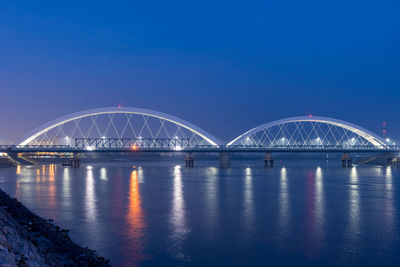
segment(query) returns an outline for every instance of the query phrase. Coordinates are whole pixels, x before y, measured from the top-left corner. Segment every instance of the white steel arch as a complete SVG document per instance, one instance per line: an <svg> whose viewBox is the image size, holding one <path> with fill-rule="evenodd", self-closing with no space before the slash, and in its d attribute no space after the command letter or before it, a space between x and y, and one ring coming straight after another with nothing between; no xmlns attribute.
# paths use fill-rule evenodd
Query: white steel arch
<svg viewBox="0 0 400 267"><path fill-rule="evenodd" d="M195 125L184 120L168 114L147 109L131 107L108 107L106 108L101 108L86 110L61 117L44 124L30 132L19 141L17 145L23 146L29 144L33 140L42 134L52 129L68 122L80 119L86 117L105 114L133 114L149 116L163 120L168 121L186 129L199 136L205 140L211 145L221 145L222 143L216 138L207 132L203 130Z"/></svg>
<svg viewBox="0 0 400 267"><path fill-rule="evenodd" d="M373 145L379 148L383 148L388 146L384 139L369 131L357 125L344 121L336 119L326 117L312 116L297 116L274 121L261 125L250 130L246 132L229 142L226 146L229 146L242 143L241 141L265 129L271 128L271 127L284 124L296 122L312 122L323 123L340 127L349 131L363 138L369 142Z"/></svg>

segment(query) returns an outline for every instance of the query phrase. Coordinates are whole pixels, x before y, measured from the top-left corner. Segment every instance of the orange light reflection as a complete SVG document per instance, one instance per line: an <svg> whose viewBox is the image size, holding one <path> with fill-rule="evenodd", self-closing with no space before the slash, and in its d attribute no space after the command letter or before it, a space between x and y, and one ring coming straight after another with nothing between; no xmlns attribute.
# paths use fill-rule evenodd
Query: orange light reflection
<svg viewBox="0 0 400 267"><path fill-rule="evenodd" d="M143 250L143 238L145 225L143 213L141 206L141 199L139 187L138 174L137 170L132 170L130 178L130 182L129 201L128 206L127 221L130 227L129 232L130 239L132 240L132 247L130 248L130 252L133 258L138 259L144 259Z"/></svg>
<svg viewBox="0 0 400 267"><path fill-rule="evenodd" d="M50 164L48 168L49 168L49 177L48 175L49 183L49 204L52 206L50 207L55 207L56 205L56 200L55 183L55 177L54 164Z"/></svg>
<svg viewBox="0 0 400 267"><path fill-rule="evenodd" d="M16 170L16 174L19 174L17 175L21 174L21 167L22 166L18 165Z"/></svg>

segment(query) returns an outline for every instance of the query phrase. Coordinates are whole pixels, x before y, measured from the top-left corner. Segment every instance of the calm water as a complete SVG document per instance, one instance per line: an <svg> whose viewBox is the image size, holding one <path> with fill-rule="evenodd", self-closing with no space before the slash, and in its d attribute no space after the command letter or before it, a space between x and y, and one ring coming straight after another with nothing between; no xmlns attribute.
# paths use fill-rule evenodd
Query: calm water
<svg viewBox="0 0 400 267"><path fill-rule="evenodd" d="M35 212L46 218L53 218L58 225L71 230L71 237L79 243L97 250L102 255L111 259L114 266L155 265L169 264L182 265L281 265L298 266L302 264L313 265L396 265L400 263L399 219L400 199L400 168L365 166L343 169L338 162L286 162L278 164L272 169L264 169L261 161L249 162L233 162L233 167L224 169L217 168L218 162L196 162L196 167L192 169L183 168L182 161L160 163L144 162L136 163L136 169L129 163L84 165L76 169L52 165L0 169L0 185L3 190L16 197Z"/></svg>

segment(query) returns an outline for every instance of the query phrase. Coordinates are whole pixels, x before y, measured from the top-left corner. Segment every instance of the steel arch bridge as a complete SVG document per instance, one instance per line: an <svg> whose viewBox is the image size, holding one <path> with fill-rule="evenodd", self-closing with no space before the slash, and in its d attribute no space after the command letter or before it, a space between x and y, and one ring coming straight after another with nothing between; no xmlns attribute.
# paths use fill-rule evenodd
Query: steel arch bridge
<svg viewBox="0 0 400 267"><path fill-rule="evenodd" d="M267 123L254 128L238 136L227 144L228 147L276 148L299 149L297 150L312 149L326 150L339 149L347 150L358 149L385 149L390 146L385 140L371 132L357 125L344 121L327 117L299 116L279 120Z"/></svg>
<svg viewBox="0 0 400 267"><path fill-rule="evenodd" d="M333 118L310 116L293 117L270 122L254 128L240 135L228 143L222 142L209 133L191 123L171 115L147 109L126 107L110 107L87 110L64 116L44 124L28 134L13 146L9 147L17 151L29 152L42 151L82 152L87 151L153 151L220 152L361 152L391 152L399 150L375 134L357 125Z"/></svg>
<svg viewBox="0 0 400 267"><path fill-rule="evenodd" d="M171 115L147 109L127 107L110 107L82 111L58 118L43 125L30 132L16 144L19 147L39 147L52 146L67 147L74 146L84 149L93 150L99 148L125 148L129 149L133 147L138 148L142 147L155 148L172 148L176 150L181 150L190 147L206 145L216 146L222 144L218 139L195 125L184 120Z"/></svg>

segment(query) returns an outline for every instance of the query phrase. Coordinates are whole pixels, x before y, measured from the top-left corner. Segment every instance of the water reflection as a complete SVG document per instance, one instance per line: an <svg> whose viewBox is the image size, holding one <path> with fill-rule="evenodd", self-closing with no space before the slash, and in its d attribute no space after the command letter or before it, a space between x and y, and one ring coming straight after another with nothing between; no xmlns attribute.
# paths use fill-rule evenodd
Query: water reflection
<svg viewBox="0 0 400 267"><path fill-rule="evenodd" d="M359 181L359 180L356 166L352 168L350 172L349 204L349 220L347 232L347 239L348 245L352 251L355 250L356 243L359 238L360 232L360 224L361 220L360 205Z"/></svg>
<svg viewBox="0 0 400 267"><path fill-rule="evenodd" d="M322 170L319 166L316 170L315 175L315 200L316 230L316 234L318 238L322 238L323 233L324 217L324 203L323 182L323 174Z"/></svg>
<svg viewBox="0 0 400 267"><path fill-rule="evenodd" d="M247 167L245 170L244 189L244 219L243 217L244 223L244 233L247 238L251 238L251 234L254 230L254 222L253 224L254 219L253 198L252 177L251 168Z"/></svg>
<svg viewBox="0 0 400 267"><path fill-rule="evenodd" d="M48 200L51 207L54 208L56 207L56 194L55 175L55 168L54 164L50 164L48 167L48 182L49 196L49 200Z"/></svg>
<svg viewBox="0 0 400 267"><path fill-rule="evenodd" d="M188 233L190 232L186 219L186 213L183 192L182 176L181 171L181 166L178 165L174 167L173 178L173 197L172 208L169 219L172 232L171 241L172 243L170 248L174 256L179 259L188 259L188 255L185 255L184 246L184 242Z"/></svg>
<svg viewBox="0 0 400 267"><path fill-rule="evenodd" d="M40 170L41 169L36 169L36 180L37 184L35 185L40 185L40 183L39 183L41 179Z"/></svg>
<svg viewBox="0 0 400 267"><path fill-rule="evenodd" d="M62 189L63 195L63 205L67 208L71 207L72 206L71 199L71 181L70 172L69 168L64 168L63 171Z"/></svg>
<svg viewBox="0 0 400 267"><path fill-rule="evenodd" d="M223 263L230 265L259 262L268 262L272 265L331 265L368 263L379 266L378 261L384 257L386 265L395 265L400 248L397 206L400 172L395 168L365 166L354 168L299 166L272 169L268 170L269 179L261 179L260 173L265 174L256 168L247 169L242 167L230 168L231 176L224 170L214 167L187 169L179 167L163 167L145 166L133 170L131 165L92 165L100 167L58 168L47 165L29 168L21 166L21 174L16 174L16 168L1 169L0 177L4 177L1 187L15 197L15 183L20 191L18 198L45 218L54 218L58 224L70 229L74 239L79 243L97 250L101 256L110 257L114 266L130 265L134 262L145 265L184 265L189 261L194 265L215 265ZM49 201L52 183L56 200L53 204ZM240 178L227 180L226 176Z"/></svg>
<svg viewBox="0 0 400 267"><path fill-rule="evenodd" d="M395 220L396 216L396 212L394 200L393 184L392 167L388 166L387 168L386 166L385 177L385 198L386 198L384 202L385 203L384 210L384 217L383 224L384 234L385 238L391 241L395 239L396 239L395 232L396 234L395 228L396 224Z"/></svg>
<svg viewBox="0 0 400 267"><path fill-rule="evenodd" d="M207 216L205 221L209 227L207 233L212 234L214 234L214 231L216 227L218 215L218 211L217 207L218 207L217 201L218 187L218 171L219 169L215 167L209 167L206 171L207 182L206 183L206 198L207 212L206 214Z"/></svg>
<svg viewBox="0 0 400 267"><path fill-rule="evenodd" d="M318 253L322 248L323 232L324 204L323 187L323 173L321 168L317 167L316 171L309 171L307 174L307 219L306 223L307 227L305 242L306 240L306 245L304 248L308 257L313 258L317 257Z"/></svg>
<svg viewBox="0 0 400 267"><path fill-rule="evenodd" d="M287 176L287 172L285 167L282 167L280 171L280 179L279 200L279 218L280 236L284 238L289 234L289 208L290 210L289 197Z"/></svg>
<svg viewBox="0 0 400 267"><path fill-rule="evenodd" d="M95 183L93 175L93 167L91 166L87 166L86 171L86 183L85 190L86 188L85 197L85 204L86 212L85 210L86 217L88 222L91 223L95 224L96 222L97 211L96 208L96 200L95 187Z"/></svg>
<svg viewBox="0 0 400 267"><path fill-rule="evenodd" d="M144 256L143 254L144 248L143 240L145 227L144 216L141 204L141 198L139 185L138 170L132 170L130 178L128 210L126 218L129 226L128 232L130 240L130 248L128 252L130 257L131 257L136 261L143 260Z"/></svg>
<svg viewBox="0 0 400 267"><path fill-rule="evenodd" d="M107 175L107 169L104 167L103 166L100 170L100 179L103 180L108 180Z"/></svg>
<svg viewBox="0 0 400 267"><path fill-rule="evenodd" d="M22 166L18 165L16 171L17 176L18 175L21 174L21 167Z"/></svg>

